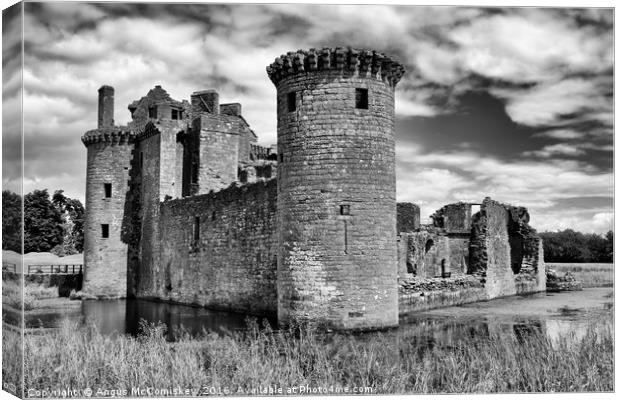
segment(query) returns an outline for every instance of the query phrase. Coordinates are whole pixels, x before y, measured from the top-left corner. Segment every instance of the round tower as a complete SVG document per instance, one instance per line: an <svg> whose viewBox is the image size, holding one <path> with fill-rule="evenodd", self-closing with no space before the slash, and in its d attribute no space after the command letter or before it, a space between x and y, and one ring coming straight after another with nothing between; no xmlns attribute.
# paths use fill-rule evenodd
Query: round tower
<svg viewBox="0 0 620 400"><path fill-rule="evenodd" d="M133 146L131 142L132 134L125 128L113 126L113 107L114 89L109 86L104 86L99 89L98 129L85 132L82 141L87 149L87 165L84 228L84 271L83 292L100 297L127 297L127 245L120 239L128 188L129 170Z"/></svg>
<svg viewBox="0 0 620 400"><path fill-rule="evenodd" d="M290 52L276 59L266 70L277 90L278 140L278 283L278 318L281 325L294 321L311 321L335 329L371 329L398 325L395 162L394 101L395 86L405 71L402 65L379 52L346 48L326 48L314 50Z"/></svg>

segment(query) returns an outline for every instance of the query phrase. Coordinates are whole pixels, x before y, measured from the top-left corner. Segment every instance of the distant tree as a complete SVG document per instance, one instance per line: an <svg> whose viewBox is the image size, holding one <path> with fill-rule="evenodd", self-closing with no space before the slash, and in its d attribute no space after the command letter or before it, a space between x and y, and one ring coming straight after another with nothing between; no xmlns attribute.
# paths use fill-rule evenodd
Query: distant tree
<svg viewBox="0 0 620 400"><path fill-rule="evenodd" d="M545 255L545 261L552 262L609 262L613 261L613 232L608 232L606 236L595 234L585 234L569 229L565 229L567 230L554 232L544 232L540 233L543 243Z"/></svg>
<svg viewBox="0 0 620 400"><path fill-rule="evenodd" d="M22 219L22 201L21 196L13 192L6 190L2 191L2 249L11 250L20 253L22 252L22 239L21 235Z"/></svg>
<svg viewBox="0 0 620 400"><path fill-rule="evenodd" d="M614 238L614 232L610 230L605 236L606 240L606 252L607 258L609 262L613 262L613 258Z"/></svg>
<svg viewBox="0 0 620 400"><path fill-rule="evenodd" d="M79 200L66 197L63 190L57 190L52 197L52 202L61 214L63 219L63 240L62 244L54 248L55 253L62 256L82 252L84 239L83 236L84 208L82 204Z"/></svg>
<svg viewBox="0 0 620 400"><path fill-rule="evenodd" d="M24 252L46 252L51 250L56 246L62 244L63 240L63 219L61 211L52 202L46 189L42 190L36 190L24 196Z"/></svg>

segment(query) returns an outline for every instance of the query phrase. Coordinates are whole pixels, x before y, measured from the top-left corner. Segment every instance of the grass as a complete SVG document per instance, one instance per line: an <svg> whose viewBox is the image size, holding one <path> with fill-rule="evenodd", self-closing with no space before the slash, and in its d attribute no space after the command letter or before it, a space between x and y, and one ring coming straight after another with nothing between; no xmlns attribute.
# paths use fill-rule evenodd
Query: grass
<svg viewBox="0 0 620 400"><path fill-rule="evenodd" d="M545 263L548 267L553 269L562 274L568 272L572 273L577 281L582 282L583 287L594 287L609 286L613 285L614 271L614 264L608 263Z"/></svg>
<svg viewBox="0 0 620 400"><path fill-rule="evenodd" d="M2 373L3 389L8 391L18 396L18 390L21 386L22 376L22 352L23 344L20 332L15 329L10 329L4 325L2 332Z"/></svg>
<svg viewBox="0 0 620 400"><path fill-rule="evenodd" d="M23 299L23 310L28 311L36 308L38 300L44 300L58 297L58 286L47 287L43 285L34 283L27 283L24 288ZM22 289L18 280L7 280L2 281L2 302L16 309L22 309Z"/></svg>
<svg viewBox="0 0 620 400"><path fill-rule="evenodd" d="M197 390L201 387L229 388L232 394L249 394L253 388L273 386L287 387L371 387L373 394L390 393L481 393L496 392L613 391L613 329L610 321L593 324L582 339L567 335L552 343L542 331L524 338L504 330L488 335L466 336L449 345L430 348L405 333L394 331L361 335L321 333L309 328L278 331L252 324L248 331L227 336L208 334L195 338L186 334L173 344L164 340L164 325L144 325L142 334L138 337L120 335L112 337L99 334L95 328L79 326L66 320L58 331L25 336L25 388L63 387L84 388L112 388L131 391L131 387L182 388Z"/></svg>

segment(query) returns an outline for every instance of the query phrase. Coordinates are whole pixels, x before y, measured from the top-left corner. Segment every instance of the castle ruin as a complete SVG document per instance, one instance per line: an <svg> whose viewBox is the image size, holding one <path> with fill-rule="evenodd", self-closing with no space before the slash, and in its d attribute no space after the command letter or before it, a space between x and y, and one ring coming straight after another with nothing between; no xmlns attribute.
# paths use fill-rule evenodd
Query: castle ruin
<svg viewBox="0 0 620 400"><path fill-rule="evenodd" d="M421 226L419 207L410 203L396 203L394 108L394 89L405 71L401 64L379 52L345 47L289 52L267 67L267 73L277 90L277 147L258 146L256 135L242 115L240 103L220 104L218 92L205 90L192 93L189 101L175 101L159 85L128 106L132 119L126 127L114 125L114 88L103 85L99 90L98 127L81 137L87 149L84 292L101 298L130 297L161 300L277 318L281 326L294 321L311 321L333 329L372 329L397 326L401 317L418 310L546 290L541 240L530 226L527 210L485 199L479 204L461 203L446 205L432 216L433 224Z"/></svg>

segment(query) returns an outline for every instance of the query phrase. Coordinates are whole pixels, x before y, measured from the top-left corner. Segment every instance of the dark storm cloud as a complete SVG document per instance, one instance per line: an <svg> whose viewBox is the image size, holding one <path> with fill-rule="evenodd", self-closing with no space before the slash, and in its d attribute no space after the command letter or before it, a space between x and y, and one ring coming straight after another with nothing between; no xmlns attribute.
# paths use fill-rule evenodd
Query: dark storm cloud
<svg viewBox="0 0 620 400"><path fill-rule="evenodd" d="M339 45L376 49L400 60L408 70L396 90L399 200L420 202L424 217L444 203L462 200L480 201L486 195L530 207L538 228L557 228L579 224L585 229L605 230L612 210L607 204L595 210L577 201L574 216L561 215L554 206L570 199L609 197L612 191L613 67L613 13L609 10L560 9L271 4L243 5L134 3L27 3L24 82L26 90L26 137L32 144L26 154L32 161L25 182L27 191L42 185L51 189L64 188L69 196L83 197L83 178L75 180L76 172L84 169L84 151L78 137L96 125L96 90L102 83L116 87L116 122L123 125L130 118L125 106L159 83L176 99L186 99L193 90L217 88L222 102L242 102L244 115L265 145L275 142L275 91L264 70L277 56L295 49ZM53 159L63 159L51 168L45 166Z"/></svg>

